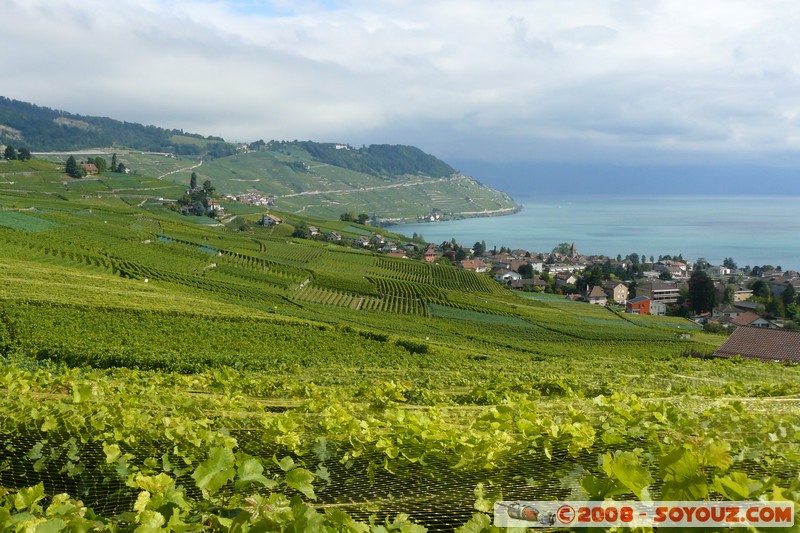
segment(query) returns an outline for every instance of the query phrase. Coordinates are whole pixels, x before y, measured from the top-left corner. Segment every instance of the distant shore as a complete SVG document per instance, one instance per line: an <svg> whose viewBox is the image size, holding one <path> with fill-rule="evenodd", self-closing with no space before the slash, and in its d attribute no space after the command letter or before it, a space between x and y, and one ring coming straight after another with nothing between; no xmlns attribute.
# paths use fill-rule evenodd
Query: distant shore
<svg viewBox="0 0 800 533"><path fill-rule="evenodd" d="M416 219L385 219L381 221L381 225L385 227L394 226L400 226L412 224L436 224L440 222L478 218L498 217L512 215L518 213L523 209L523 205L517 205L513 207L490 210L472 211L455 213L443 215L438 219L433 221L429 221Z"/></svg>

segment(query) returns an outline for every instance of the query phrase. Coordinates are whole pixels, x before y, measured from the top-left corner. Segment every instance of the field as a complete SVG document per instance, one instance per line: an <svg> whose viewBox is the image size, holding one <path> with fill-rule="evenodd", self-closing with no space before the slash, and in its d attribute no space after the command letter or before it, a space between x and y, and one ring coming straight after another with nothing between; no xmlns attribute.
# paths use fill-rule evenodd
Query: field
<svg viewBox="0 0 800 533"><path fill-rule="evenodd" d="M0 390L0 446L0 523L3 530L34 531L454 531L489 531L494 500L668 499L673 500L800 500L800 369L794 366L689 357L710 352L724 340L681 318L623 316L607 309L550 298L526 298L503 288L486 275L394 258L323 242L291 238L287 232L247 225L206 226L155 205L144 207L120 198L96 199L96 191L65 194L59 177L17 167L14 188L0 190ZM109 187L146 197L160 181L127 177ZM348 223L321 222L344 232Z"/></svg>

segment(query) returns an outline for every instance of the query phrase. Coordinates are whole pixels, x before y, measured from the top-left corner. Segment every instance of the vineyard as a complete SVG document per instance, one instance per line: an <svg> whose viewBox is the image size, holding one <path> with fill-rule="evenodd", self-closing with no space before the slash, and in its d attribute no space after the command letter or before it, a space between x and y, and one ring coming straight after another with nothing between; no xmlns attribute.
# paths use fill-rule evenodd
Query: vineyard
<svg viewBox="0 0 800 533"><path fill-rule="evenodd" d="M490 531L495 500L800 500L800 369L795 366L689 357L710 352L724 340L683 319L621 315L607 309L543 297L526 298L506 290L487 275L284 236L265 228L208 226L163 210L63 192L61 181L34 169L0 194L0 446L0 529L8 531ZM115 186L129 188L152 182L133 179Z"/></svg>

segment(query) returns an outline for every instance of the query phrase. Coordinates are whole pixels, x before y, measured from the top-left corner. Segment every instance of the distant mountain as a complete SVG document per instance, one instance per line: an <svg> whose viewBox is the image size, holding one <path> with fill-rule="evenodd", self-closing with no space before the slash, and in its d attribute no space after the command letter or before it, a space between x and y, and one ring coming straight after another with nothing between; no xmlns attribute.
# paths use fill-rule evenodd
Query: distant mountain
<svg viewBox="0 0 800 533"><path fill-rule="evenodd" d="M75 150L97 147L124 147L147 151L168 151L195 155L204 149L211 149L214 144L224 144L224 139L217 137L206 137L177 130L120 121L103 117L83 116L6 98L0 96L0 144L23 146L33 151L52 151Z"/></svg>
<svg viewBox="0 0 800 533"><path fill-rule="evenodd" d="M223 138L186 133L181 130L163 128L115 120L110 118L78 115L0 96L0 144L25 147L33 151L54 151L77 150L99 147L122 147L145 151L168 152L184 155L223 157L236 154L235 145L225 142ZM424 175L435 178L451 176L457 172L443 161L412 146L376 145L359 148L333 143L271 141L269 146L280 148L297 147L318 161L358 172L379 176ZM262 141L250 145L257 149L267 145Z"/></svg>

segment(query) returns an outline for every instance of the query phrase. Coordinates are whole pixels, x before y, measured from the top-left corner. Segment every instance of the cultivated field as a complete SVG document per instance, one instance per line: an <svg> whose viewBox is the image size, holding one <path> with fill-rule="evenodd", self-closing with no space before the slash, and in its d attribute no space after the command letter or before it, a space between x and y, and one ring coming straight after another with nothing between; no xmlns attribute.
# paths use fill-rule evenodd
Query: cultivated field
<svg viewBox="0 0 800 533"><path fill-rule="evenodd" d="M101 186L152 198L154 180L102 177L97 181L66 181L49 167L13 168L15 185L0 187L0 386L1 390L0 524L10 530L241 531L453 531L488 531L494 500L635 499L703 500L788 499L800 503L800 369L790 366L693 358L685 354L710 352L724 340L679 318L622 316L602 308L552 299L523 297L501 288L488 275L382 256L326 242L290 238L291 228L271 229L239 224L208 226L155 205L147 206L91 188ZM329 226L346 232L345 222Z"/></svg>

